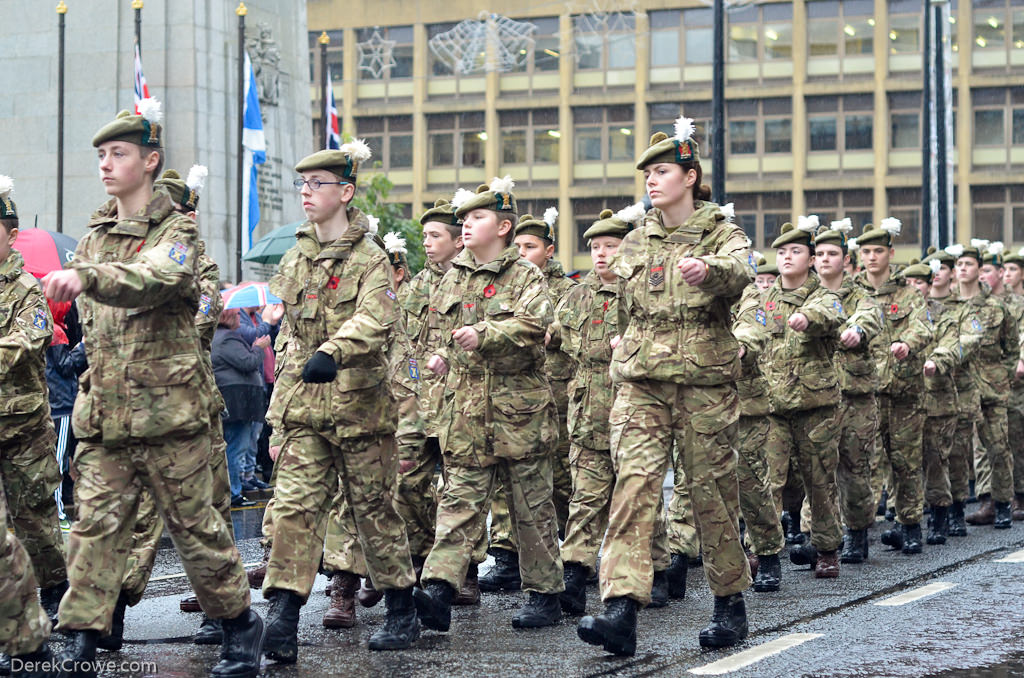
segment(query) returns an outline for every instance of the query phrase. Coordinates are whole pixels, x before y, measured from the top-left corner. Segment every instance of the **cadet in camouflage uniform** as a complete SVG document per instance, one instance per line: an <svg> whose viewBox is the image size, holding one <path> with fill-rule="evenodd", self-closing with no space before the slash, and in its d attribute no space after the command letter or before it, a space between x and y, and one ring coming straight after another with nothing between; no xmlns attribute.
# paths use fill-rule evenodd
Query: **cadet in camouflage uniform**
<svg viewBox="0 0 1024 678"><path fill-rule="evenodd" d="M552 456L553 496L559 533L564 533L572 487L572 480L569 468L569 442L566 423L567 409L567 387L575 368L572 358L562 348L558 334L549 328L550 340L546 347L545 367L553 393L559 417L559 439ZM552 306L557 313L558 307L566 302L567 294L577 283L566 277L560 263L553 259L555 248L555 223L559 212L552 206L545 211L543 221L528 214L521 216L514 232L514 241L522 258L537 266L544 274ZM489 551L495 558L495 566L479 580L482 591L519 590L521 583L518 571L518 546L512 538L510 520L504 488L499 484L495 489L491 504Z"/></svg>
<svg viewBox="0 0 1024 678"><path fill-rule="evenodd" d="M815 236L815 267L822 285L836 293L848 315L834 359L842 397L839 411L840 427L837 478L841 518L847 529L840 558L840 563L860 563L868 558L868 528L874 524L875 504L871 487L871 464L878 423L878 412L876 396L877 375L869 343L883 331L884 318L881 310L845 270L849 252L852 223L847 219L832 222L829 229L822 228Z"/></svg>
<svg viewBox="0 0 1024 678"><path fill-rule="evenodd" d="M278 338L278 375L267 418L274 430L272 446L280 445L272 519L273 541L262 590L271 603L266 643L267 658L286 663L296 662L299 610L309 596L323 549L327 514L339 490L345 494L373 585L385 593L387 612L384 626L370 637L369 648L378 650L407 648L420 634L411 592L415 579L404 525L393 504L397 485L398 453L395 438L396 404L388 379L386 340L399 315L388 258L368 234L369 220L352 206L359 164L369 159L371 150L358 139L337 150L320 151L301 160L294 169L303 176L296 180L308 221L297 230L297 244L285 254L269 287L283 302L284 326Z"/></svg>
<svg viewBox="0 0 1024 678"><path fill-rule="evenodd" d="M900 221L885 218L878 229L868 225L857 241L864 270L853 279L882 309L886 316L885 328L870 343L879 377L878 407L879 411L878 439L892 469L897 526L882 535L883 543L909 554L921 553L923 540L920 523L923 515L923 490L921 448L925 413L923 409L924 380L923 373L924 351L931 340L933 331L924 299L900 277L890 265L893 254L893 241L900 231Z"/></svg>
<svg viewBox="0 0 1024 678"><path fill-rule="evenodd" d="M56 623L58 604L68 585L63 540L53 493L62 480L54 453L56 437L49 407L47 384L45 378L46 350L53 332L50 310L35 278L23 269L24 260L20 252L10 249L18 234L18 218L16 206L10 196L14 184L9 177L0 177L0 328L0 390L3 394L3 403L0 407L0 471L7 497L10 521L21 544L28 553L40 591L41 602L52 622Z"/></svg>
<svg viewBox="0 0 1024 678"><path fill-rule="evenodd" d="M966 517L967 522L978 525L991 524L998 529L1006 529L1012 526L1011 501L1013 497L1013 466L1007 438L1007 406L1012 372L1021 350L1017 322L1003 300L991 293L990 287L979 279L982 264L989 264L1001 255L986 253L987 241L972 240L970 247L964 249L956 263L960 298L966 306L964 310L970 317L969 321L976 332L982 335L971 365L980 396L981 416L977 422L977 431L982 447L975 451L976 490L980 503L979 509Z"/></svg>
<svg viewBox="0 0 1024 678"><path fill-rule="evenodd" d="M462 220L465 250L455 260L431 298L431 324L438 328L442 341L427 366L437 374L446 374L445 403L439 429L446 478L438 508L436 537L421 576L425 588L416 592L417 608L426 627L445 632L450 626L450 607L472 557L472 550L484 531L488 503L497 479L507 488L514 535L519 547L521 580L530 597L511 622L517 628L548 626L560 619L559 593L563 588L552 495L551 454L557 439L557 414L544 369L544 336L554 317L542 273L510 246L517 214L510 176L480 187L476 196L462 203L455 214Z"/></svg>
<svg viewBox="0 0 1024 678"><path fill-rule="evenodd" d="M48 298L70 302L79 295L89 367L82 377L72 422L80 442L75 461L78 517L70 534L69 588L60 605L60 628L72 635L63 662L92 662L100 635L109 632L126 565L126 558L142 494L151 493L173 539L200 604L208 617L222 619L225 644L213 675L256 676L264 631L262 620L251 610L244 569L227 524L213 506L209 429L212 406L195 323L200 293L196 282L197 230L194 221L178 213L166 190L153 191L152 181L163 161L159 103L149 98L139 104L142 116L123 112L95 135L100 174L112 199L93 214L89 233L80 240L70 270L47 274L43 281Z"/></svg>
<svg viewBox="0 0 1024 678"><path fill-rule="evenodd" d="M837 407L840 397L838 378L833 361L839 335L847 317L838 295L822 285L811 269L814 256L814 233L818 227L817 216L801 217L797 228L787 223L771 246L776 250L780 276L764 295L762 307L756 318L763 330L756 335L760 340L759 355L761 367L769 386L769 401L779 424L776 434L767 438L767 456L782 460L793 459L811 508L810 541L815 553L809 558L816 578L836 578L839 574L838 549L842 541L836 484L840 422Z"/></svg>
<svg viewBox="0 0 1024 678"><path fill-rule="evenodd" d="M1008 405L1008 438L1013 458L1014 496L1011 508L1013 520L1024 520L1024 378L1024 364L1015 367L1015 374L1011 381L1011 392ZM1003 256L1003 280L1006 294L1015 298L1017 306L1024 312L1024 247L1019 250ZM1018 327L1024 344L1024 314L1018 317Z"/></svg>
<svg viewBox="0 0 1024 678"><path fill-rule="evenodd" d="M641 547L652 540L661 489L674 443L679 445L702 543L704 570L716 601L711 624L699 633L700 645L718 647L736 644L747 635L747 622L742 593L751 583L749 566L739 539L735 448L739 403L734 381L740 376L739 346L730 330L730 308L753 278L754 264L743 230L727 222L718 205L704 201L710 192L701 185L702 172L691 119L679 118L675 138L657 132L638 163L654 205L642 227L627 234L611 266L620 279L620 339L615 342L610 375L618 387L610 416L610 442L616 474L600 576L605 614L583 617L576 631L584 641L616 654L633 655L636 644L636 609L649 601L653 575L650 550Z"/></svg>

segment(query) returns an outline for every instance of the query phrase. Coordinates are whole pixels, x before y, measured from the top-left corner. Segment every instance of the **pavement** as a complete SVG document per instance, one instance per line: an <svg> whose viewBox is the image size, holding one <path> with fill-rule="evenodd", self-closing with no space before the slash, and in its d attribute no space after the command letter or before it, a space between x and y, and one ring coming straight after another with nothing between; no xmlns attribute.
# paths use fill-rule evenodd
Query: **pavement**
<svg viewBox="0 0 1024 678"><path fill-rule="evenodd" d="M636 657L615 658L577 639L574 619L566 618L552 628L522 631L512 629L510 619L524 599L523 594L485 594L479 606L454 608L450 633L424 631L412 650L387 653L367 651L366 640L383 622L384 606L357 609L359 624L350 630L325 630L320 623L329 601L323 592L327 579L319 575L300 620L298 664L290 666L265 663L260 676L457 677L521 676L556 677L724 675L739 677L912 677L923 676L995 678L1024 675L1024 522L1000 532L989 527L970 527L966 538L951 538L946 546L926 546L923 554L910 557L887 550L878 537L889 524L880 519L871 531L870 561L862 565L844 565L838 580L815 580L808 568L794 566L784 559L782 590L776 593L745 593L751 635L739 647L707 652L698 647L698 633L710 617L713 599L700 568L690 568L686 597L665 608L640 612ZM101 676L205 676L218 658L218 648L196 646L190 641L202 615L179 612L178 603L190 591L175 552L165 539L145 599L126 613L125 645L119 653L101 653L99 659L109 662ZM260 560L259 531L263 506L232 511L243 563L255 565ZM588 613L604 609L595 588L588 589ZM264 617L268 606L259 591L252 591L254 609ZM59 649L62 636L54 635L54 646Z"/></svg>

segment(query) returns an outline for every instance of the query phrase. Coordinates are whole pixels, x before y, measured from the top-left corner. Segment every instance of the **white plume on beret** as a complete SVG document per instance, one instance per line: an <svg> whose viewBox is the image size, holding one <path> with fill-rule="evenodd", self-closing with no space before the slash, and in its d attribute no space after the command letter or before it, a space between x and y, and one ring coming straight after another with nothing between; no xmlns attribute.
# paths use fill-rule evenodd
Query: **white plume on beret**
<svg viewBox="0 0 1024 678"><path fill-rule="evenodd" d="M695 129L692 118L691 118L681 116L674 121L674 138L681 142L691 139Z"/></svg>
<svg viewBox="0 0 1024 678"><path fill-rule="evenodd" d="M368 221L368 232L372 234L377 234L379 229L379 225L380 219L373 215L365 214Z"/></svg>
<svg viewBox="0 0 1024 678"><path fill-rule="evenodd" d="M933 274L938 273L942 266L941 262L937 259L932 259L928 262L930 267Z"/></svg>
<svg viewBox="0 0 1024 678"><path fill-rule="evenodd" d="M991 243L986 250L986 254L995 256L998 255L1002 255L1005 249L1005 245L1001 241L997 241Z"/></svg>
<svg viewBox="0 0 1024 678"><path fill-rule="evenodd" d="M1019 250L1018 251L1018 256L1020 256L1024 257L1024 247L1023 247Z"/></svg>
<svg viewBox="0 0 1024 678"><path fill-rule="evenodd" d="M548 226L553 228L557 220L558 216L558 212L557 208L553 206L546 209L543 216L543 220Z"/></svg>
<svg viewBox="0 0 1024 678"><path fill-rule="evenodd" d="M152 124L156 124L160 122L162 118L162 109L160 101L153 97L149 97L140 100L137 107L140 115L146 120Z"/></svg>
<svg viewBox="0 0 1024 678"><path fill-rule="evenodd" d="M755 262L762 260L760 259L765 259L764 255L758 251L754 250L752 250L751 254Z"/></svg>
<svg viewBox="0 0 1024 678"><path fill-rule="evenodd" d="M726 223L734 223L735 215L735 210L734 203L728 203L721 206L719 211L724 215Z"/></svg>
<svg viewBox="0 0 1024 678"><path fill-rule="evenodd" d="M456 190L450 203L452 207L457 209L460 207L476 195L473 191L464 188L460 188Z"/></svg>
<svg viewBox="0 0 1024 678"><path fill-rule="evenodd" d="M510 175L506 175L503 177L494 177L490 183L489 186L490 191L497 193L510 194L515 186L515 183Z"/></svg>
<svg viewBox="0 0 1024 678"><path fill-rule="evenodd" d="M856 237L848 238L847 246L850 251L855 251L859 249L859 244Z"/></svg>
<svg viewBox="0 0 1024 678"><path fill-rule="evenodd" d="M364 139L354 139L342 145L339 150L349 156L356 163L361 163L369 160L372 156L372 151Z"/></svg>
<svg viewBox="0 0 1024 678"><path fill-rule="evenodd" d="M6 175L0 175L0 198L6 198L10 196L14 189L14 183L12 178Z"/></svg>
<svg viewBox="0 0 1024 678"><path fill-rule="evenodd" d="M964 252L964 246L960 244L956 244L948 246L944 249L946 253L956 258L958 258L962 256Z"/></svg>
<svg viewBox="0 0 1024 678"><path fill-rule="evenodd" d="M405 254L407 253L406 240L394 232L384 233L383 240L387 253L400 253Z"/></svg>
<svg viewBox="0 0 1024 678"><path fill-rule="evenodd" d="M209 173L208 168L202 165L193 165L189 171L185 183L190 190L201 191L205 184L205 181Z"/></svg>
<svg viewBox="0 0 1024 678"><path fill-rule="evenodd" d="M901 222L899 219L891 217L886 217L881 220L880 229L887 232L892 236L898 236L901 232Z"/></svg>
<svg viewBox="0 0 1024 678"><path fill-rule="evenodd" d="M797 229L811 233L815 232L819 225L819 219L817 215L804 216L800 215L798 219Z"/></svg>
<svg viewBox="0 0 1024 678"><path fill-rule="evenodd" d="M984 239L970 239L970 247L978 249L979 253L984 252L988 247L991 241Z"/></svg>
<svg viewBox="0 0 1024 678"><path fill-rule="evenodd" d="M837 231L843 233L851 232L853 228L852 221L849 217L847 217L841 220L830 222L830 230Z"/></svg>
<svg viewBox="0 0 1024 678"><path fill-rule="evenodd" d="M618 211L613 217L625 223L632 224L636 224L643 219L647 211L642 200Z"/></svg>

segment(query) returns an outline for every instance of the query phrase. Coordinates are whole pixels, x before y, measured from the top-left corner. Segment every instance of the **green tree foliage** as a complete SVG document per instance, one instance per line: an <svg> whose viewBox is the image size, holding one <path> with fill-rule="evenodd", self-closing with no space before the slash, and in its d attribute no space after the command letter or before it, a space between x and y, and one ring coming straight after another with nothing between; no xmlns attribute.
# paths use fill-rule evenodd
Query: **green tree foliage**
<svg viewBox="0 0 1024 678"><path fill-rule="evenodd" d="M365 213L380 218L379 235L383 237L384 233L393 232L406 239L408 253L407 256L410 268L410 275L415 275L423 268L425 257L422 239L422 230L418 221L403 217L404 205L386 201L393 188L393 183L383 173L375 173L362 181L360 189L352 203Z"/></svg>

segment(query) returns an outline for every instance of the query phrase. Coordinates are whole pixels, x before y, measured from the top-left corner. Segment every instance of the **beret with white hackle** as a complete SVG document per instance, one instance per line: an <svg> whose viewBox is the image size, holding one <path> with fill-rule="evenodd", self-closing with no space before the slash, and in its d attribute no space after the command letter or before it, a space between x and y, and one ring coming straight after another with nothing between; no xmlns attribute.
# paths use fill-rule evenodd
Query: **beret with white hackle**
<svg viewBox="0 0 1024 678"><path fill-rule="evenodd" d="M92 140L92 145L98 148L101 144L111 141L124 141L148 148L157 149L162 147L162 109L160 101L151 97L141 100L138 104L139 114L133 114L126 110L122 110L113 121L103 126L94 136Z"/></svg>
<svg viewBox="0 0 1024 678"><path fill-rule="evenodd" d="M456 208L456 216L461 219L470 212L477 209L487 209L501 214L512 215L517 214L516 198L512 192L515 183L510 175L493 178L489 185L485 184L479 186L476 193Z"/></svg>
<svg viewBox="0 0 1024 678"><path fill-rule="evenodd" d="M1024 247L1023 247L1016 251L1012 251L1003 255L1003 264L1014 264L1020 267L1024 268Z"/></svg>
<svg viewBox="0 0 1024 678"><path fill-rule="evenodd" d="M372 152L366 142L360 139L356 139L341 145L339 149L322 150L305 157L294 167L295 171L300 173L320 169L329 171L340 179L354 183L356 180L360 165L372 158Z"/></svg>
<svg viewBox="0 0 1024 678"><path fill-rule="evenodd" d="M11 196L13 194L14 186L13 179L6 175L0 175L0 220L10 220L17 223L18 217L15 204Z"/></svg>
<svg viewBox="0 0 1024 678"><path fill-rule="evenodd" d="M853 231L852 220L848 217L841 220L832 221L828 227L820 226L814 238L816 245L825 244L833 244L840 247L844 253L848 251L849 247L849 234Z"/></svg>
<svg viewBox="0 0 1024 678"><path fill-rule="evenodd" d="M167 190L176 205L180 205L185 212L196 211L201 193L209 170L203 165L193 165L190 169L186 179L182 180L178 172L172 169L167 169L155 183L155 187L161 187Z"/></svg>
<svg viewBox="0 0 1024 678"><path fill-rule="evenodd" d="M459 220L455 214L455 204L443 198L435 200L434 205L423 213L420 218L421 225L425 225L430 222L437 222L442 223L448 226L456 226L460 224ZM459 189L460 192L466 189Z"/></svg>
<svg viewBox="0 0 1024 678"><path fill-rule="evenodd" d="M521 215L515 229L515 236L526 235L532 235L540 238L550 244L554 244L556 240L555 224L558 216L558 210L554 207L550 207L545 210L543 218L539 219L530 215Z"/></svg>
<svg viewBox="0 0 1024 678"><path fill-rule="evenodd" d="M385 250L392 266L398 268L408 268L407 253L407 244L405 239L396 233L392 232L388 232L383 235L383 241Z"/></svg>
<svg viewBox="0 0 1024 678"><path fill-rule="evenodd" d="M798 223L795 227L790 222L783 225L780 231L780 235L772 242L771 246L774 250L787 244L802 244L812 249L814 248L815 241L814 234L817 229L820 221L816 215L812 215L808 217L802 216L798 217Z"/></svg>
<svg viewBox="0 0 1024 678"><path fill-rule="evenodd" d="M893 247L896 237L901 233L901 223L899 219L888 217L881 220L880 224L877 228L869 224L865 225L863 233L858 238L858 242L860 246L869 245L882 245L886 247Z"/></svg>
<svg viewBox="0 0 1024 678"><path fill-rule="evenodd" d="M674 133L671 138L663 132L657 132L650 139L649 146L640 157L636 165L636 169L642 170L649 165L657 163L664 163L687 164L700 162L699 145L694 137L696 130L692 119L680 116L674 123Z"/></svg>
<svg viewBox="0 0 1024 678"><path fill-rule="evenodd" d="M629 232L643 223L647 210L643 202L637 202L616 212L606 209L601 212L598 218L583 234L586 241L601 236L609 236L621 239L625 237Z"/></svg>
<svg viewBox="0 0 1024 678"><path fill-rule="evenodd" d="M940 265L945 264L952 268L955 263L956 258L945 249L938 249L933 246L929 246L927 250L927 256L921 261L924 263L930 263L932 261L938 261Z"/></svg>
<svg viewBox="0 0 1024 678"><path fill-rule="evenodd" d="M933 276L936 271L930 263L923 262L913 258L906 267L899 273L905 278L915 278L931 282ZM935 260L931 260L938 266L941 266L941 263Z"/></svg>

